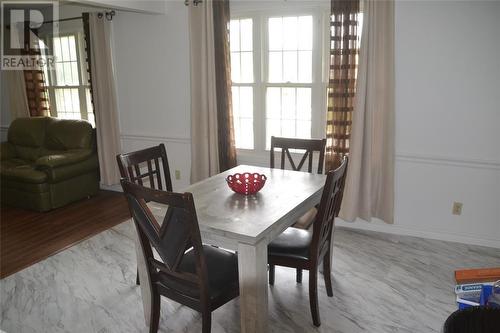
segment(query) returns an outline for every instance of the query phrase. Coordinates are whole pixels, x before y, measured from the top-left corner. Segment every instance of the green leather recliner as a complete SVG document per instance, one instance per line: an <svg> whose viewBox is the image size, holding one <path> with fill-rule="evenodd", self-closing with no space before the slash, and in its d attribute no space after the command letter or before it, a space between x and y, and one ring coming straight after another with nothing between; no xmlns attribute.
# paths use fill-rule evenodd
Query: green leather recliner
<svg viewBox="0 0 500 333"><path fill-rule="evenodd" d="M8 132L8 142L1 142L0 155L0 172L1 202L12 206L40 211L46 211L63 206L69 203L97 194L99 187L99 167L94 132L91 125L87 122L82 120L67 120L47 117L18 118L11 123Z"/></svg>

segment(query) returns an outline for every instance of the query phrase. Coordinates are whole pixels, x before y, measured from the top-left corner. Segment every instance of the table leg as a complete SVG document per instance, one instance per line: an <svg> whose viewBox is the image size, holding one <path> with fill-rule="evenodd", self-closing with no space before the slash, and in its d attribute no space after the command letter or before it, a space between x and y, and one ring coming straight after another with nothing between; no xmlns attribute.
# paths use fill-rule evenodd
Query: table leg
<svg viewBox="0 0 500 333"><path fill-rule="evenodd" d="M246 333L264 333L268 331L268 298L267 294L268 290L267 279L267 243L262 241L254 245L242 243L238 243L238 263L239 275L240 297L241 325L241 332Z"/></svg>
<svg viewBox="0 0 500 333"><path fill-rule="evenodd" d="M147 268L141 248L138 235L136 230L134 230L134 234L136 255L137 267L139 275L140 282L140 286L142 298L145 321L146 325L149 326L150 317L151 309L151 290L149 284L149 280L147 274ZM135 285L135 279L134 282Z"/></svg>

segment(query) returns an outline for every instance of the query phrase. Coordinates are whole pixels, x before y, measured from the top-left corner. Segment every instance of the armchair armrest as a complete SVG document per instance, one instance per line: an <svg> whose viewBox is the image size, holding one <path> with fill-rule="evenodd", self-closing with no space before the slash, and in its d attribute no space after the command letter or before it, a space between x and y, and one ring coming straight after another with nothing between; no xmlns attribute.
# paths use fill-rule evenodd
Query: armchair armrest
<svg viewBox="0 0 500 333"><path fill-rule="evenodd" d="M93 152L89 149L83 150L75 150L62 153L58 154L48 155L38 158L35 162L36 166L40 168L54 168L78 163L84 161L92 156Z"/></svg>
<svg viewBox="0 0 500 333"><path fill-rule="evenodd" d="M14 146L11 143L7 142L2 142L0 145L0 160L5 160L9 159L14 158L17 156Z"/></svg>

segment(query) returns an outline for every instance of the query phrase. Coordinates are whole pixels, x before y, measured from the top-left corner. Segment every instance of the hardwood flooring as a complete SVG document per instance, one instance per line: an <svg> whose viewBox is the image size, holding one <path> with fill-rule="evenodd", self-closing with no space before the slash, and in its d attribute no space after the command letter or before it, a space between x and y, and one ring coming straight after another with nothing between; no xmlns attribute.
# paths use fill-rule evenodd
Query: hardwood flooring
<svg viewBox="0 0 500 333"><path fill-rule="evenodd" d="M130 216L126 201L122 193L110 191L100 191L97 196L71 204L67 206L44 213L24 210L6 206L1 206L0 217L0 279L6 277L40 261L73 245L127 220Z"/></svg>

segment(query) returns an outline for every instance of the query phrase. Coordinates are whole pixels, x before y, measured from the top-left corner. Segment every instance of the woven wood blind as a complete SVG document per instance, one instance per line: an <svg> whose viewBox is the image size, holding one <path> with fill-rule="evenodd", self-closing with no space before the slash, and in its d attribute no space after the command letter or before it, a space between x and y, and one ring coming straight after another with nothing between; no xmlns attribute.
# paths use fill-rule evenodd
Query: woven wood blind
<svg viewBox="0 0 500 333"><path fill-rule="evenodd" d="M356 89L356 81L358 64L359 44L358 17L359 19L360 4L359 0L331 0L330 38L330 57L329 80L327 95L328 100L326 134L327 139L326 156L326 170L331 170L340 165L343 157L349 154L349 142L351 135L352 116Z"/></svg>
<svg viewBox="0 0 500 333"><path fill-rule="evenodd" d="M50 107L45 77L42 69L35 69L31 70L25 70L24 75L26 90L28 106L31 117L38 116L50 116ZM26 48L22 52L22 54L31 56L40 57L42 52L39 49L35 50Z"/></svg>
<svg viewBox="0 0 500 333"><path fill-rule="evenodd" d="M90 36L89 17L89 13L82 13L83 28L84 32L85 52L86 57L85 62L89 86L92 111L95 113L93 94L92 84L91 61L91 54Z"/></svg>

